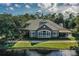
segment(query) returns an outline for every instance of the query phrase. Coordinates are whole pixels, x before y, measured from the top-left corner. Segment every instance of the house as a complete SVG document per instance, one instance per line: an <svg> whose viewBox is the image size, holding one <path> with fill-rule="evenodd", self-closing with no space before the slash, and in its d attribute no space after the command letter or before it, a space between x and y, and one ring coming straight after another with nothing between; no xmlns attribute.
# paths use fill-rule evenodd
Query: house
<svg viewBox="0 0 79 59"><path fill-rule="evenodd" d="M58 25L52 21L43 19L38 19L34 20L30 20L26 22L26 24L25 28L20 29L27 35L32 38L55 38L59 37L66 38L70 35L71 31L67 30L69 29L63 28L63 27Z"/></svg>

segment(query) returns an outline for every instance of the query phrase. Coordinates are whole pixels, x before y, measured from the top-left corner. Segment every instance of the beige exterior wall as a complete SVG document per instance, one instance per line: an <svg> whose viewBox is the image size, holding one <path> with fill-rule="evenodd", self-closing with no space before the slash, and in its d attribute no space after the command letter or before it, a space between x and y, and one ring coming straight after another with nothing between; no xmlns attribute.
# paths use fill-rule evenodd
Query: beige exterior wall
<svg viewBox="0 0 79 59"><path fill-rule="evenodd" d="M57 31L53 31L52 33L52 37L58 37L59 36L59 32Z"/></svg>

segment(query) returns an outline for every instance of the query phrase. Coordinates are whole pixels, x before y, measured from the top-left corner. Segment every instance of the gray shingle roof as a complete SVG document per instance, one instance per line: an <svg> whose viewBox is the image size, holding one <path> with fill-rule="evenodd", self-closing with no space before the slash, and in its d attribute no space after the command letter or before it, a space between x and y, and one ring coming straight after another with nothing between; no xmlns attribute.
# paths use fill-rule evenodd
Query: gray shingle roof
<svg viewBox="0 0 79 59"><path fill-rule="evenodd" d="M52 21L48 20L37 19L35 20L30 20L25 23L30 24L24 28L28 30L37 30L41 25L38 23L43 22L45 21L46 22L45 25L46 25L53 30L57 30L61 32L71 32L65 28L62 27Z"/></svg>

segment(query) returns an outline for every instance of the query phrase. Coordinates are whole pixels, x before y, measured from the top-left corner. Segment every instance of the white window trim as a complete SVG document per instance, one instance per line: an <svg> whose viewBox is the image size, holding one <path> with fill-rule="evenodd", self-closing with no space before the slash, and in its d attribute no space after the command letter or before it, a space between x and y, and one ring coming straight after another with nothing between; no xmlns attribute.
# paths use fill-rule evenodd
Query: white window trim
<svg viewBox="0 0 79 59"><path fill-rule="evenodd" d="M52 31L46 30L42 30L38 31L38 33L38 38L51 38L51 32ZM43 35L43 31L46 31L46 35ZM40 32L41 34L40 36L39 34ZM49 34L50 32L50 35L47 34Z"/></svg>

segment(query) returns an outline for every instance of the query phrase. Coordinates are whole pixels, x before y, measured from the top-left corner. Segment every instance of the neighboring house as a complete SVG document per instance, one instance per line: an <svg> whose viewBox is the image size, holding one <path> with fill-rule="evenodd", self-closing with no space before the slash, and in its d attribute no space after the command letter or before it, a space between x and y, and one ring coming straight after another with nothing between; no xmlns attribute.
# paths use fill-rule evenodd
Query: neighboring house
<svg viewBox="0 0 79 59"><path fill-rule="evenodd" d="M44 19L37 19L35 20L30 20L26 22L26 24L25 28L20 29L24 32L24 33L30 37L37 38L55 38L59 37L66 38L68 37L68 34L69 36L71 32L65 28L64 28L61 26L60 26L53 22L49 20L44 20L46 19L42 20Z"/></svg>

